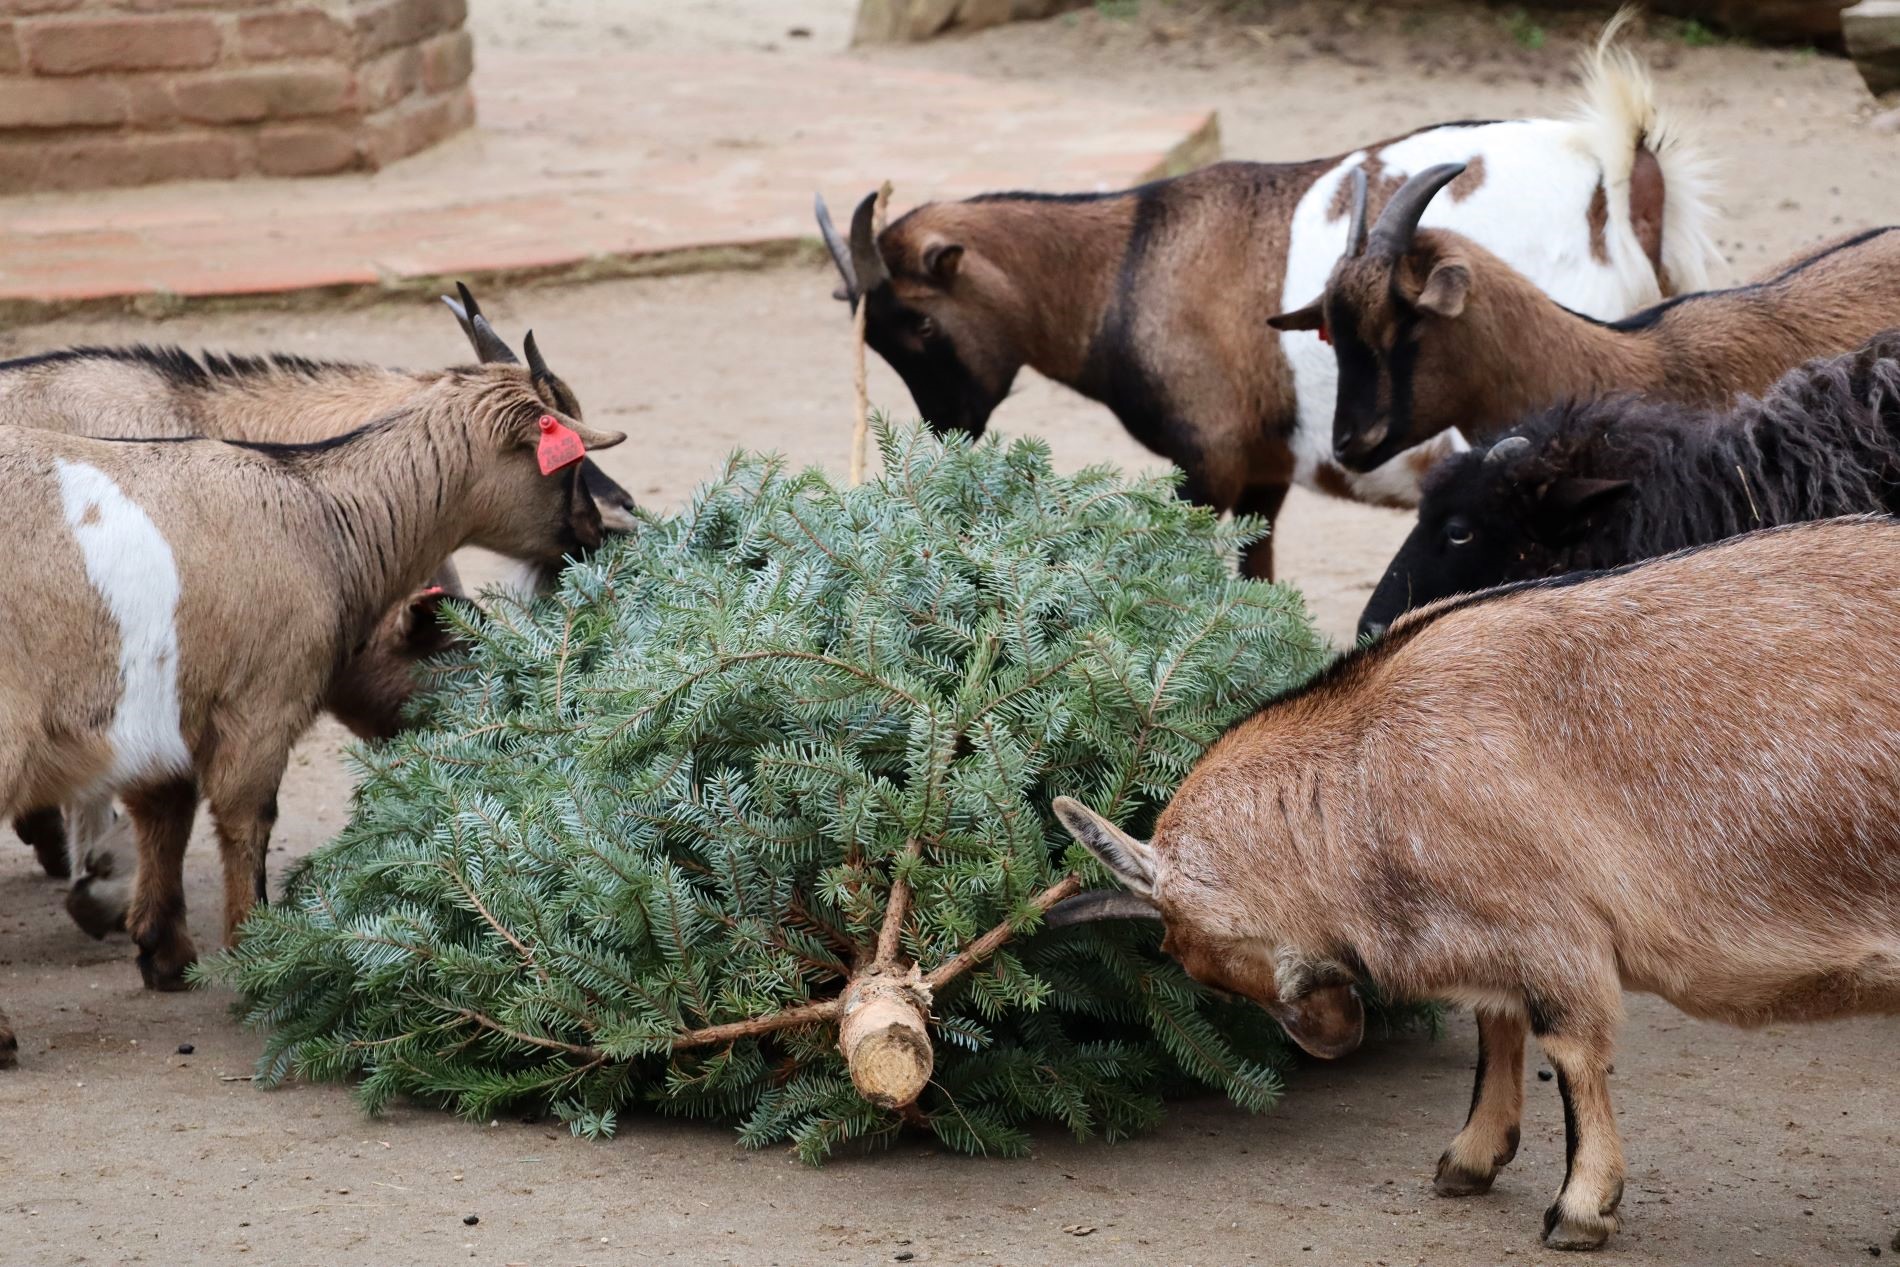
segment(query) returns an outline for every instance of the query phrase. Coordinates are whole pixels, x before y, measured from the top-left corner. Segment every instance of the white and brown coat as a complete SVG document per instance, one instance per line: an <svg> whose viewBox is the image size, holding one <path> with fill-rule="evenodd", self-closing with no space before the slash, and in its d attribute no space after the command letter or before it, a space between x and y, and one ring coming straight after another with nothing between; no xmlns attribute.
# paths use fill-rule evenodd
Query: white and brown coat
<svg viewBox="0 0 1900 1267"><path fill-rule="evenodd" d="M226 941L263 890L264 854L289 747L308 725L348 655L376 621L456 549L473 543L525 561L550 561L600 542L601 518L574 465L543 476L536 459L546 407L522 367L492 366L449 371L400 409L345 436L309 446L104 440L0 428L0 494L14 517L0 633L0 813L120 796L138 834L139 866L128 923L148 985L174 988L196 952L185 928L180 865L200 793L211 803L223 855ZM622 440L555 416L592 450Z"/></svg>

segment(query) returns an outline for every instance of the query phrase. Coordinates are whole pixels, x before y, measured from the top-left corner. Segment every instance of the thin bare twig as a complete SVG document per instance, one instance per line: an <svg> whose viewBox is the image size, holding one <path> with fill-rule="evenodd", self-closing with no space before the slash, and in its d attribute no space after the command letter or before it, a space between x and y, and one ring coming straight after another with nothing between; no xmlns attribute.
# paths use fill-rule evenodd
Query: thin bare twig
<svg viewBox="0 0 1900 1267"><path fill-rule="evenodd" d="M855 421L849 465L849 485L855 487L862 483L865 471L870 410L868 392L866 353L866 330L868 294L860 293L855 304L853 345L854 365ZM887 207L893 185L886 180L879 189L874 206L872 235L874 243L885 226Z"/></svg>
<svg viewBox="0 0 1900 1267"><path fill-rule="evenodd" d="M901 934L903 925L908 917L912 896L908 882L900 875L893 878L888 899L885 918L880 928L874 963L876 967L896 967L901 947ZM904 857L914 859L921 853L921 841L913 837L907 842Z"/></svg>
<svg viewBox="0 0 1900 1267"><path fill-rule="evenodd" d="M933 993L991 955L1014 935L1011 925L1006 921L993 928L954 957L942 964L925 976L925 983ZM1080 891L1082 882L1079 876L1072 874L1033 898L1032 903L1039 911L1046 912L1057 903Z"/></svg>

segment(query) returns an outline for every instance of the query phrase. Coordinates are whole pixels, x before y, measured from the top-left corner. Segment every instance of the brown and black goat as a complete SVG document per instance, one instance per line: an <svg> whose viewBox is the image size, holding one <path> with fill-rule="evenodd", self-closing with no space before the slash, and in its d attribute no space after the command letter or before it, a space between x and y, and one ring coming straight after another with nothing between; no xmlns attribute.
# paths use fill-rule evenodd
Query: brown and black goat
<svg viewBox="0 0 1900 1267"><path fill-rule="evenodd" d="M937 430L980 433L1025 366L1109 406L1135 439L1184 469L1183 495L1210 506L1275 518L1292 483L1370 502L1414 506L1423 469L1458 445L1448 437L1369 474L1346 471L1332 461L1334 357L1311 332L1271 332L1267 318L1316 294L1341 250L1363 233L1364 217L1352 215L1354 183L1366 184L1375 210L1410 174L1450 160L1466 163L1466 174L1432 219L1481 240L1565 304L1603 318L1619 317L1680 287L1703 287L1716 261L1696 158L1662 117L1644 71L1612 41L1621 19L1609 27L1586 68L1586 107L1576 119L1441 124L1331 158L1291 163L1225 163L1114 194L1007 193L917 207L874 236L871 198L858 206L847 237L837 232L819 199L819 225L844 283L841 296L866 304L866 340L902 377L923 417ZM1250 550L1248 572L1271 575L1271 542Z"/></svg>
<svg viewBox="0 0 1900 1267"><path fill-rule="evenodd" d="M1744 1025L1900 1012L1900 547L1900 522L1859 517L1773 529L1607 573L1526 583L1408 613L1379 640L1231 730L1200 759L1143 842L1067 797L1055 803L1060 819L1125 888L1083 895L1051 912L1052 922L1137 913L1164 922L1164 947L1198 980L1258 1001L1312 1054L1333 1058L1355 1048L1364 1028L1358 985L1373 983L1386 998L1446 999L1477 1010L1481 1053L1469 1120L1439 1161L1435 1186L1446 1197L1484 1192L1518 1148L1525 1036L1534 1035L1557 1073L1569 1139L1565 1183L1543 1219L1548 1246L1593 1249L1613 1232L1626 1169L1606 1083L1625 989L1657 994L1693 1016Z"/></svg>
<svg viewBox="0 0 1900 1267"><path fill-rule="evenodd" d="M622 441L550 410L525 367L490 365L448 371L393 411L345 435L312 444L117 441L0 427L0 497L12 512L15 544L0 621L0 815L53 804L98 804L116 796L125 804L139 842L135 891L127 921L148 986L175 989L196 953L183 919L182 860L200 793L211 805L223 857L226 943L264 889L266 846L291 745L309 724L353 646L458 547L475 544L517 559L549 563L602 542L601 513L581 482L583 453Z"/></svg>
<svg viewBox="0 0 1900 1267"><path fill-rule="evenodd" d="M1394 195L1359 249L1339 259L1318 301L1272 319L1282 330L1324 330L1333 346L1339 381L1332 431L1333 455L1355 471L1375 471L1399 454L1453 428L1472 444L1488 442L1532 409L1618 391L1639 391L1688 404L1721 407L1741 393L1761 393L1782 374L1808 359L1850 352L1900 315L1900 227L1873 228L1813 249L1743 286L1681 296L1609 323L1566 307L1478 241L1444 228L1419 229L1420 218L1448 185L1454 194L1465 165L1451 162L1419 173Z"/></svg>

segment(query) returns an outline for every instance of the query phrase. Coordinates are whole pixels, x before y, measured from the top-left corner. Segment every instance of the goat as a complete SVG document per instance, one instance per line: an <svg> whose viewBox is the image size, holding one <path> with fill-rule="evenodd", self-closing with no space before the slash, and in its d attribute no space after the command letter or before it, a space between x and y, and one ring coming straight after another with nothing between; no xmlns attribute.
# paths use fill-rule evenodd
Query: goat
<svg viewBox="0 0 1900 1267"><path fill-rule="evenodd" d="M201 788L216 820L223 862L226 945L264 888L264 855L289 748L309 723L349 651L367 630L455 549L472 543L521 560L553 560L600 544L603 524L579 472L583 454L624 440L550 411L527 368L495 364L448 371L392 412L342 436L312 444L117 441L0 427L0 495L15 514L15 543L0 630L0 815L46 805L123 800L138 838L138 867L127 925L148 987L177 988L196 952L184 924L181 863Z"/></svg>
<svg viewBox="0 0 1900 1267"><path fill-rule="evenodd" d="M364 644L355 650L330 685L322 706L361 740L390 739L403 728L410 702L422 685L423 664L457 647L458 639L444 623L440 607L455 594L435 584L380 617ZM34 810L15 819L16 829L42 859L57 846L60 865L71 880L65 901L67 913L79 927L97 940L124 928L132 893L132 870L137 847L127 820L110 812L109 802L72 808L63 818L60 810Z"/></svg>
<svg viewBox="0 0 1900 1267"><path fill-rule="evenodd" d="M1626 51L1611 47L1623 16L1609 25L1586 67L1586 107L1577 119L1440 124L1331 158L1289 163L1224 163L1113 194L1005 193L918 207L874 235L872 197L858 205L846 239L817 199L819 227L843 281L840 296L866 306L866 341L901 375L923 417L937 430L980 434L1024 365L1107 406L1136 439L1186 472L1181 494L1208 506L1275 519L1292 482L1372 503L1412 506L1423 469L1458 443L1449 437L1361 475L1332 462L1333 356L1311 333L1270 334L1265 319L1317 290L1341 249L1364 234L1349 191L1366 183L1375 207L1412 172L1456 158L1466 173L1432 219L1480 238L1565 304L1605 318L1620 316L1681 286L1701 287L1715 261L1698 161L1660 114L1647 76ZM1244 561L1250 575L1271 577L1272 541L1263 537Z"/></svg>
<svg viewBox="0 0 1900 1267"><path fill-rule="evenodd" d="M1280 329L1322 329L1332 343L1340 377L1332 433L1334 458L1353 471L1374 471L1395 456L1453 428L1471 444L1487 442L1528 411L1558 402L1620 391L1642 391L1688 404L1723 407L1741 392L1758 393L1804 359L1848 352L1891 323L1900 307L1900 226L1870 229L1815 248L1745 286L1678 296L1620 320L1605 322L1568 308L1482 244L1449 230L1417 228L1439 189L1456 188L1463 166L1451 162L1418 173L1388 202L1362 247L1338 260L1319 301L1271 320Z"/></svg>
<svg viewBox="0 0 1900 1267"><path fill-rule="evenodd" d="M1560 1082L1570 1157L1563 1186L1544 1218L1545 1245L1594 1249L1612 1233L1626 1169L1606 1083L1625 988L1659 995L1690 1015L1744 1025L1900 1012L1900 640L1900 522L1863 517L1774 528L1615 571L1522 584L1426 608L1225 734L1189 773L1144 843L1073 799L1056 800L1058 818L1126 890L1085 894L1050 912L1056 923L1131 913L1163 920L1165 949L1196 979L1261 1003L1306 1051L1329 1059L1354 1049L1364 1033L1359 985L1375 984L1385 997L1449 999L1477 1010L1481 1053L1470 1117L1439 1162L1434 1187L1446 1197L1485 1192L1519 1144L1524 1036L1533 1032Z"/></svg>
<svg viewBox="0 0 1900 1267"><path fill-rule="evenodd" d="M1378 634L1406 609L1507 582L1624 564L1768 526L1851 514L1900 512L1900 329L1885 331L1855 353L1802 366L1784 376L1759 400L1744 397L1727 413L1625 396L1563 405L1532 416L1490 447L1450 457L1426 478L1418 521L1385 572L1360 618L1360 634Z"/></svg>
<svg viewBox="0 0 1900 1267"><path fill-rule="evenodd" d="M77 347L0 363L0 423L105 437L163 439L203 436L217 439L299 443L331 438L400 406L439 379L441 371L422 373L280 355L264 357L206 354L198 359L179 348ZM405 697L390 694L398 676L430 653L425 647L405 645L398 633L419 633L427 643L431 632L408 617L401 605L365 644L359 662L337 677L327 706L361 738L391 734ZM56 811L34 810L15 821L16 832L34 848L48 874L74 876L76 890L88 881L75 863L102 845L66 838ZM458 284L459 299L444 297L481 363L519 364L519 359L490 325L466 285ZM631 496L589 460L582 463L583 478L609 532L632 527ZM523 345L532 382L546 405L567 417L582 417L574 391L548 368L530 331ZM461 592L453 565L444 559L433 581L454 596ZM81 899L81 906L95 913L81 924L98 935L97 900Z"/></svg>

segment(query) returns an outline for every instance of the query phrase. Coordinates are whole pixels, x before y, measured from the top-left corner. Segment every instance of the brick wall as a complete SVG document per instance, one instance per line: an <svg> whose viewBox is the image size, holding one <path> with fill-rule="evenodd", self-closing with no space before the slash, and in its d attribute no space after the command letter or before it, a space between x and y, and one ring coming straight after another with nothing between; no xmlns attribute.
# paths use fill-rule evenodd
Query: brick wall
<svg viewBox="0 0 1900 1267"><path fill-rule="evenodd" d="M0 0L0 192L130 185L173 179L309 175L376 167L426 147L473 122L470 35L463 29L467 0Z"/></svg>

